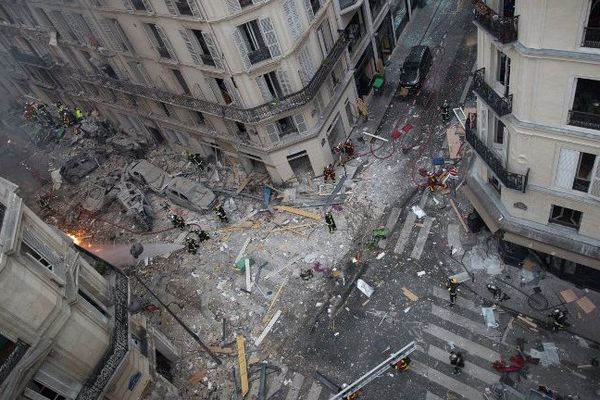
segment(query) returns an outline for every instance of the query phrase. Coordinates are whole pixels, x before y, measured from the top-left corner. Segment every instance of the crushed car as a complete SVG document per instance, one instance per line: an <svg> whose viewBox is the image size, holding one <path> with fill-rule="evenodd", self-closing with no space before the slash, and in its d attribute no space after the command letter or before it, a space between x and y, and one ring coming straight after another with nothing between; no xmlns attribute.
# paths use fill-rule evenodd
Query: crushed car
<svg viewBox="0 0 600 400"><path fill-rule="evenodd" d="M106 158L105 153L93 152L92 153L79 155L71 158L60 168L60 174L65 181L71 184L77 184L85 177L99 167L100 163L104 162Z"/></svg>

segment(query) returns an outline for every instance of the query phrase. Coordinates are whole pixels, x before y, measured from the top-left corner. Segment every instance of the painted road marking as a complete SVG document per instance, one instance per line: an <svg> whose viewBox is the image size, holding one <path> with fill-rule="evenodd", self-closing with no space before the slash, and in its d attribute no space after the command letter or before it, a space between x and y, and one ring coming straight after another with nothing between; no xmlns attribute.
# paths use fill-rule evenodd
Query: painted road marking
<svg viewBox="0 0 600 400"><path fill-rule="evenodd" d="M457 305L462 308L475 312L473 313L481 314L481 307L477 306L474 302L468 299L459 296L457 299ZM449 302L449 295L447 290L438 286L433 286L433 295L445 301Z"/></svg>
<svg viewBox="0 0 600 400"><path fill-rule="evenodd" d="M455 250L454 254L456 254L460 258L464 252L460 239L460 230L458 224L449 224L447 228L447 239L449 247Z"/></svg>
<svg viewBox="0 0 600 400"><path fill-rule="evenodd" d="M480 335L485 336L494 341L501 341L501 336L498 331L489 328L485 325L481 323L473 321L470 319L439 306L432 304L431 309L432 314L447 321L472 331Z"/></svg>
<svg viewBox="0 0 600 400"><path fill-rule="evenodd" d="M465 365L463 369L463 372L489 385L496 383L499 381L500 376L476 365L470 362L465 360ZM449 361L449 352L446 351L433 345L429 345L429 349L427 354L431 357L444 363L450 366Z"/></svg>
<svg viewBox="0 0 600 400"><path fill-rule="evenodd" d="M427 328L423 331L431 335L449 343L452 343L459 348L464 350L470 354L481 358L490 362L501 359L501 355L497 352L463 337L455 334L445 329L434 324L429 324Z"/></svg>
<svg viewBox="0 0 600 400"><path fill-rule="evenodd" d="M397 254L402 254L408 241L416 219L416 215L410 210L404 222L398 241L393 251Z"/></svg>
<svg viewBox="0 0 600 400"><path fill-rule="evenodd" d="M414 259L419 260L422 254L430 232L432 225L435 219L430 217L425 217L423 225L420 230L414 247L410 257Z"/></svg>
<svg viewBox="0 0 600 400"><path fill-rule="evenodd" d="M318 400L321 392L322 391L322 387L318 382L314 382L311 386L307 395L306 400Z"/></svg>
<svg viewBox="0 0 600 400"><path fill-rule="evenodd" d="M426 396L426 400L444 400L444 399L428 391L427 390Z"/></svg>
<svg viewBox="0 0 600 400"><path fill-rule="evenodd" d="M301 373L294 372L294 373L291 385L286 397L285 396L285 400L296 400L298 399L301 388L304 381L304 377Z"/></svg>
<svg viewBox="0 0 600 400"><path fill-rule="evenodd" d="M482 400L483 398L481 391L456 380L427 365L415 360L413 360L410 367L412 371L443 387L460 395L469 400Z"/></svg>

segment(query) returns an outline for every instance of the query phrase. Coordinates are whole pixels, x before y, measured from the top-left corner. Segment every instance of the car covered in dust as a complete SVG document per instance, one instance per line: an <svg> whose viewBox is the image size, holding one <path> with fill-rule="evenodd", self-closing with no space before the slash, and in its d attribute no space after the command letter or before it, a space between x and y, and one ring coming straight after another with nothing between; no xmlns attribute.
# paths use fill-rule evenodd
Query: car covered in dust
<svg viewBox="0 0 600 400"><path fill-rule="evenodd" d="M101 153L92 153L79 155L71 158L60 168L60 174L65 181L71 184L76 184L100 166L100 164L104 162L106 158L105 154Z"/></svg>
<svg viewBox="0 0 600 400"><path fill-rule="evenodd" d="M172 178L163 170L143 159L134 162L127 167L126 172L128 178L139 183L147 186L155 192L160 194L171 180Z"/></svg>
<svg viewBox="0 0 600 400"><path fill-rule="evenodd" d="M216 203L216 196L212 191L201 184L182 177L175 177L166 186L163 193L173 202L181 206L201 213L211 210Z"/></svg>

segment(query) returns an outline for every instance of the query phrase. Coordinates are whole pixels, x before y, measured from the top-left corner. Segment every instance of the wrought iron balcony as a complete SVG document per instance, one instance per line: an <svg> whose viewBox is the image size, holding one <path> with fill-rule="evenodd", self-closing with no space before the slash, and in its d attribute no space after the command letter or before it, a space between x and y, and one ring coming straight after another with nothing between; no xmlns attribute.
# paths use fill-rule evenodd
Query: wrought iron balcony
<svg viewBox="0 0 600 400"><path fill-rule="evenodd" d="M587 27L585 28L584 29L584 37L582 45L584 47L596 48L600 48L600 28L593 28Z"/></svg>
<svg viewBox="0 0 600 400"><path fill-rule="evenodd" d="M529 169L525 175L508 172L504 167L501 161L494 151L488 148L484 142L478 137L476 126L468 124L470 118L467 118L466 130L466 140L493 172L503 184L505 186L510 189L522 191L524 194L527 185Z"/></svg>
<svg viewBox="0 0 600 400"><path fill-rule="evenodd" d="M507 97L502 97L491 87L485 82L485 68L481 68L474 73L473 89L495 112L499 116L503 116L512 112L512 100L513 96L511 94Z"/></svg>
<svg viewBox="0 0 600 400"><path fill-rule="evenodd" d="M341 10L342 10L355 4L359 0L339 0L339 5Z"/></svg>
<svg viewBox="0 0 600 400"><path fill-rule="evenodd" d="M256 64L263 61L271 58L271 55L269 49L265 47L266 48L261 48L255 51L252 51L248 53L248 57L251 64Z"/></svg>
<svg viewBox="0 0 600 400"><path fill-rule="evenodd" d="M569 110L569 120L568 124L571 125L596 130L600 130L600 114L594 113L584 112L573 110Z"/></svg>
<svg viewBox="0 0 600 400"><path fill-rule="evenodd" d="M215 103L185 95L179 95L160 89L140 85L130 82L110 78L104 75L87 75L80 71L67 66L55 67L51 69L55 75L67 81L74 79L83 82L92 84L154 100L217 116L223 118L244 123L256 123L307 104L314 99L321 87L328 77L347 46L348 39L342 34L307 86L299 91L281 98L276 104L270 102L251 108L242 108Z"/></svg>
<svg viewBox="0 0 600 400"><path fill-rule="evenodd" d="M115 270L114 303L114 325L112 337L109 347L98 364L96 370L89 378L77 396L77 400L98 400L104 391L126 355L129 349L129 313L128 309L129 299L129 295L128 278L123 274Z"/></svg>
<svg viewBox="0 0 600 400"><path fill-rule="evenodd" d="M496 12L488 6L481 0L473 0L474 6L475 20L499 41L504 44L510 43L518 39L518 16L512 17L502 17Z"/></svg>
<svg viewBox="0 0 600 400"><path fill-rule="evenodd" d="M19 62L30 65L43 68L49 68L52 64L51 60L48 56L46 57L42 57L35 55L23 53L16 48L11 48L10 52L15 59Z"/></svg>
<svg viewBox="0 0 600 400"><path fill-rule="evenodd" d="M30 346L26 343L20 340L18 340L14 347L2 365L0 365L0 384L2 384L11 373L18 363L28 350Z"/></svg>

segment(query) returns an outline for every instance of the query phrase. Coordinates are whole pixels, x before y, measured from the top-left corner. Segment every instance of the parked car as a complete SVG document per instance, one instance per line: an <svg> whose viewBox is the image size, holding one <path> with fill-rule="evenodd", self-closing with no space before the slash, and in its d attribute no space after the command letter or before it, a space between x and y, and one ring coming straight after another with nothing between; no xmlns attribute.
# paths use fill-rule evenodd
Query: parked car
<svg viewBox="0 0 600 400"><path fill-rule="evenodd" d="M201 184L182 177L174 177L167 185L164 190L164 194L173 202L183 207L199 212L203 212L210 211L216 203L216 196L212 191Z"/></svg>
<svg viewBox="0 0 600 400"><path fill-rule="evenodd" d="M80 182L80 180L95 170L101 163L105 161L105 154L101 153L93 153L89 154L85 154L76 156L68 160L60 169L60 174L65 181L71 184L76 184Z"/></svg>
<svg viewBox="0 0 600 400"><path fill-rule="evenodd" d="M172 179L165 171L142 159L132 163L127 167L126 171L127 177L141 184L147 185L152 190L157 193L162 193L164 189L171 180Z"/></svg>
<svg viewBox="0 0 600 400"><path fill-rule="evenodd" d="M432 57L431 52L428 46L413 46L410 50L402 66L399 81L399 89L408 89L409 92L420 88L432 64Z"/></svg>

